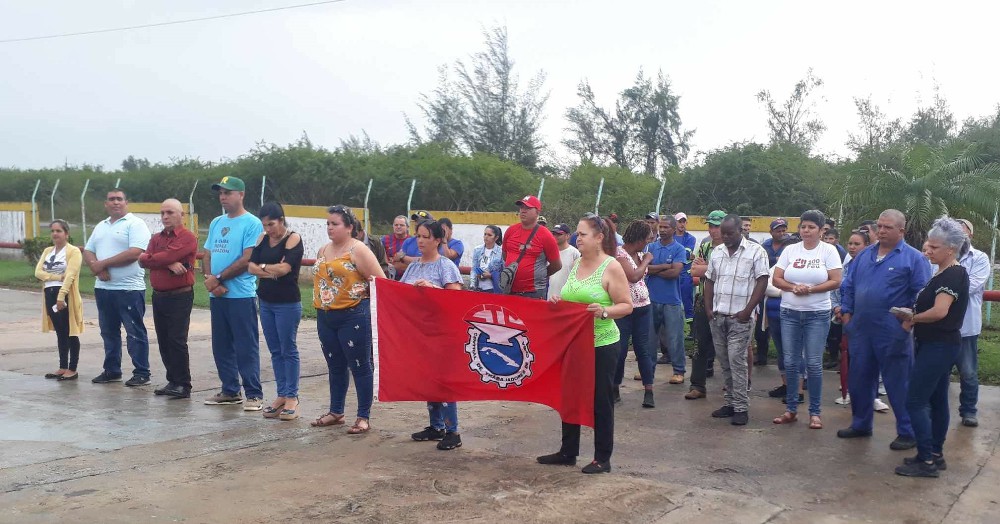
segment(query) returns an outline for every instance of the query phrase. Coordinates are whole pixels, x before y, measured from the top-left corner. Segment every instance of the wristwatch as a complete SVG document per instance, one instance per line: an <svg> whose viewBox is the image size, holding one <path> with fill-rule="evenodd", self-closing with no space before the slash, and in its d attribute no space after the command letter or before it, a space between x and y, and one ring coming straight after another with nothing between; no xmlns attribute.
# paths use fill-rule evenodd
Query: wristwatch
<svg viewBox="0 0 1000 524"><path fill-rule="evenodd" d="M216 275L212 275L220 282L222 281L221 274L222 273Z"/></svg>
<svg viewBox="0 0 1000 524"><path fill-rule="evenodd" d="M606 308L602 307L601 318L602 319L608 319L609 315L609 314Z"/></svg>

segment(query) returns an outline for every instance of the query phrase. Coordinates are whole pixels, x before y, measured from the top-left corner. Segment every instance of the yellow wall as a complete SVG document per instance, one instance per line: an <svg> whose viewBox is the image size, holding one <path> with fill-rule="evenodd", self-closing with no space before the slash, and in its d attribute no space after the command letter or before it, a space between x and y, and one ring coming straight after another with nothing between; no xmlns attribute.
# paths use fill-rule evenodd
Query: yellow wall
<svg viewBox="0 0 1000 524"><path fill-rule="evenodd" d="M38 222L37 209L35 214L31 214L31 203L9 202L0 202L0 210L5 211L23 211L25 214L25 219L26 231L25 233L26 239L34 238L35 224Z"/></svg>

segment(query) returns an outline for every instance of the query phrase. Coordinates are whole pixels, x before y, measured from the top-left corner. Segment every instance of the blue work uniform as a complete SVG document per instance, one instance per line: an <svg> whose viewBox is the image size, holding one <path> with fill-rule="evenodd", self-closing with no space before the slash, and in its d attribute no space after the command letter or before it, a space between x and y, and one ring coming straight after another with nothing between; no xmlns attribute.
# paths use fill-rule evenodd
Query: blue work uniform
<svg viewBox="0 0 1000 524"><path fill-rule="evenodd" d="M841 285L841 311L852 315L850 322L844 326L844 332L849 338L850 361L848 383L853 417L851 427L858 431L871 432L873 428L873 402L877 395L878 377L880 372L896 419L897 436L910 438L914 436L906 406L909 375L913 360L912 335L901 327L901 323L889 310L893 307L913 308L916 296L931 278L930 264L920 252L901 240L881 261L877 261L878 243L871 245L859 253L849 266Z"/></svg>
<svg viewBox="0 0 1000 524"><path fill-rule="evenodd" d="M684 247L687 253L687 258L683 265L683 268L678 279L678 284L684 309L686 322L693 320L693 299L694 295L693 280L691 273L691 265L694 258L693 254L696 246L696 238L687 231L682 235L675 235L675 239L680 245Z"/></svg>

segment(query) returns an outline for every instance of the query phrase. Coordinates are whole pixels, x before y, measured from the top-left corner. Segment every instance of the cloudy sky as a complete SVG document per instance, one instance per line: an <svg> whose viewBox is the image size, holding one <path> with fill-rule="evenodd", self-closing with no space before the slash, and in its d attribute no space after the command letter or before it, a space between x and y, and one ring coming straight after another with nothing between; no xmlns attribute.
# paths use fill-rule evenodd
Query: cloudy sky
<svg viewBox="0 0 1000 524"><path fill-rule="evenodd" d="M766 88L782 99L811 66L825 82L818 110L829 128L817 147L824 154L846 154L844 143L856 122L852 96L870 96L890 115L908 117L918 105L930 105L937 84L959 119L991 113L1000 99L1000 70L991 65L1000 3L736 1L348 0L338 3L216 20L84 36L0 43L0 166L31 168L87 163L115 169L128 154L162 163L183 156L213 161L243 155L258 141L287 144L306 132L315 143L332 148L349 135L365 131L381 144L406 141L404 113L416 117L419 94L435 88L438 67L481 49L483 26L507 25L514 58L524 81L543 69L550 94L543 134L558 158L567 156L562 147L565 108L576 104L576 86L581 79L589 79L598 97L610 106L617 92L629 85L640 68L653 75L661 68L673 81L685 127L696 129L694 148L703 152L739 140L767 141L765 114L753 94ZM299 4L309 0L31 0L0 0L0 40L148 24Z"/></svg>

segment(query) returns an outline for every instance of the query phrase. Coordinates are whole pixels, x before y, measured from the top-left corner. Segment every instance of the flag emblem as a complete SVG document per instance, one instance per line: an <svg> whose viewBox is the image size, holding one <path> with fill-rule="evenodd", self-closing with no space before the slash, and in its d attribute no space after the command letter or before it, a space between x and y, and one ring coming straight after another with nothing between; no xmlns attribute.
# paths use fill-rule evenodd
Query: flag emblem
<svg viewBox="0 0 1000 524"><path fill-rule="evenodd" d="M525 324L519 317L508 309L494 304L482 304L471 309L464 315L464 320L469 326L465 350L470 358L469 368L479 374L482 383L496 383L499 388L504 389L510 385L521 386L524 379L532 376L531 365L534 361L534 356L531 352Z"/></svg>

